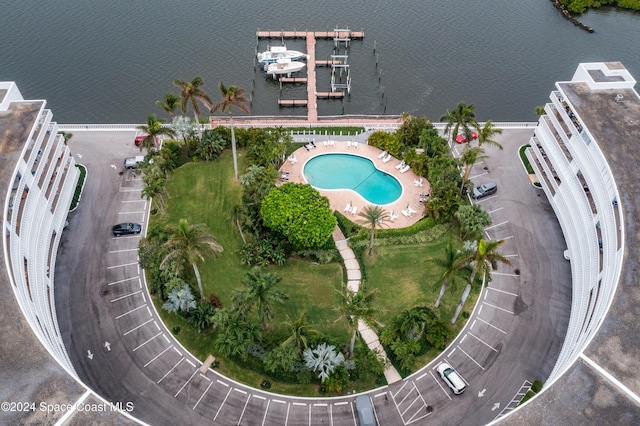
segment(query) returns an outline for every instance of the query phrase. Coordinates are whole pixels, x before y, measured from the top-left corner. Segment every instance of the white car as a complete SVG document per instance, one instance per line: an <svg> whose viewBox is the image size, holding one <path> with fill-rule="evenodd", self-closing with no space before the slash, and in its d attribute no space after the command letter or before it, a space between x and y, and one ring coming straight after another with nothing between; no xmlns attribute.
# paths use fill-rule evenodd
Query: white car
<svg viewBox="0 0 640 426"><path fill-rule="evenodd" d="M450 387L454 394L458 395L462 393L466 388L466 384L462 378L456 370L447 363L443 362L435 368L445 383Z"/></svg>

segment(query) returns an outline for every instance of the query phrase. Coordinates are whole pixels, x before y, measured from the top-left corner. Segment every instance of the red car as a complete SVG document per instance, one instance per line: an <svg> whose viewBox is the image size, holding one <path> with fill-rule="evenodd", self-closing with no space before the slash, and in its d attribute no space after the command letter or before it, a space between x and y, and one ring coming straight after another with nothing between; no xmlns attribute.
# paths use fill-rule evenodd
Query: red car
<svg viewBox="0 0 640 426"><path fill-rule="evenodd" d="M138 135L137 137L136 135L134 142L136 146L140 146L142 142L147 136L148 135ZM157 144L157 137L153 144L153 146L156 146Z"/></svg>
<svg viewBox="0 0 640 426"><path fill-rule="evenodd" d="M459 144L466 143L467 141L466 137L463 133L459 133L456 138L456 142ZM478 133L475 131L473 131L472 134L472 139L474 140L478 138Z"/></svg>

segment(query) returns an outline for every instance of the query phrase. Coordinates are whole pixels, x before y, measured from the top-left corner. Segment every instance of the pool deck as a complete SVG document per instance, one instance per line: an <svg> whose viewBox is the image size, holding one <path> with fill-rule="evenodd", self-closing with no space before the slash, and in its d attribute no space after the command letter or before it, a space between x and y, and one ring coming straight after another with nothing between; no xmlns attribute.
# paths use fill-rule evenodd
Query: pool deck
<svg viewBox="0 0 640 426"><path fill-rule="evenodd" d="M398 179L403 189L401 197L397 201L383 206L389 215L392 210L398 217L393 221L387 220L382 228L402 228L412 225L422 218L424 214L424 207L420 200L420 194L430 194L430 184L423 178L422 187L414 185L414 181L420 178L411 170L401 174L396 167L401 160L393 158L385 164L377 156L383 152L375 147L360 143L356 145L343 141L334 141L332 146L326 146L322 142L316 142L316 148L308 151L302 147L293 153L297 162L293 163L288 159L279 171L288 173L289 182L306 183L303 173L304 164L310 159L321 154L332 153L343 153L362 156L371 159L378 169L386 172ZM328 198L332 209L344 214L355 222L359 219L358 213L354 214L345 211L345 207L349 204L357 207L359 212L370 203L353 190L319 190L320 193ZM401 213L408 206L418 212L408 217Z"/></svg>

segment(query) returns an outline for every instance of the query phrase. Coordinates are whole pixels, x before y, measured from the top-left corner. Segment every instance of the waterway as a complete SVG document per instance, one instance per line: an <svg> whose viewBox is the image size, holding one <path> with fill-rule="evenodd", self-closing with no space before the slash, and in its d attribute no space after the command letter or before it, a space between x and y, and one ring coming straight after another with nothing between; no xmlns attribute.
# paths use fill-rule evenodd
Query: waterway
<svg viewBox="0 0 640 426"><path fill-rule="evenodd" d="M397 114L406 112L435 120L461 100L476 105L476 118L504 121L535 121L534 107L545 103L555 81L571 79L578 62L622 61L636 79L640 79L640 58L636 46L640 35L640 14L610 9L594 10L578 18L597 32L590 34L565 21L549 0L516 0L398 1L367 0L296 2L281 0L241 1L233 3L214 0L167 1L53 1L4 2L0 16L0 81L16 81L25 99L46 99L59 123L141 123L149 113L165 114L154 103L169 91L177 91L171 81L201 75L205 81L204 88L214 99L218 98L217 82L245 87L252 97L251 109L254 115L304 115L306 108L278 108L279 86L254 65L257 29L329 30L347 27L365 32L365 40L353 42L348 52L353 91L347 100L318 100L319 115L354 114ZM282 98L305 98L304 86L284 87ZM330 71L318 70L318 91L329 90ZM316 49L324 58L332 53L332 42L318 41ZM304 51L303 40L288 43L288 47ZM258 48L267 48L264 40Z"/></svg>

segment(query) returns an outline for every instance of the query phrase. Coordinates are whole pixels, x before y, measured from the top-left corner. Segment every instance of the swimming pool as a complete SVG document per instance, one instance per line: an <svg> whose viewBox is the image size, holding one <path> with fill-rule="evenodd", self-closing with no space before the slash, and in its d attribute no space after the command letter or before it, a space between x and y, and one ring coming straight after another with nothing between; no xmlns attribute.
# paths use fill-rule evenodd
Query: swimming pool
<svg viewBox="0 0 640 426"><path fill-rule="evenodd" d="M356 155L337 153L330 153L316 156L307 161L302 172L307 182L317 189L328 190L352 190L356 192L373 205L383 205L391 203L399 199L402 193L402 186L396 178L389 174L376 168L374 163L370 159Z"/></svg>

